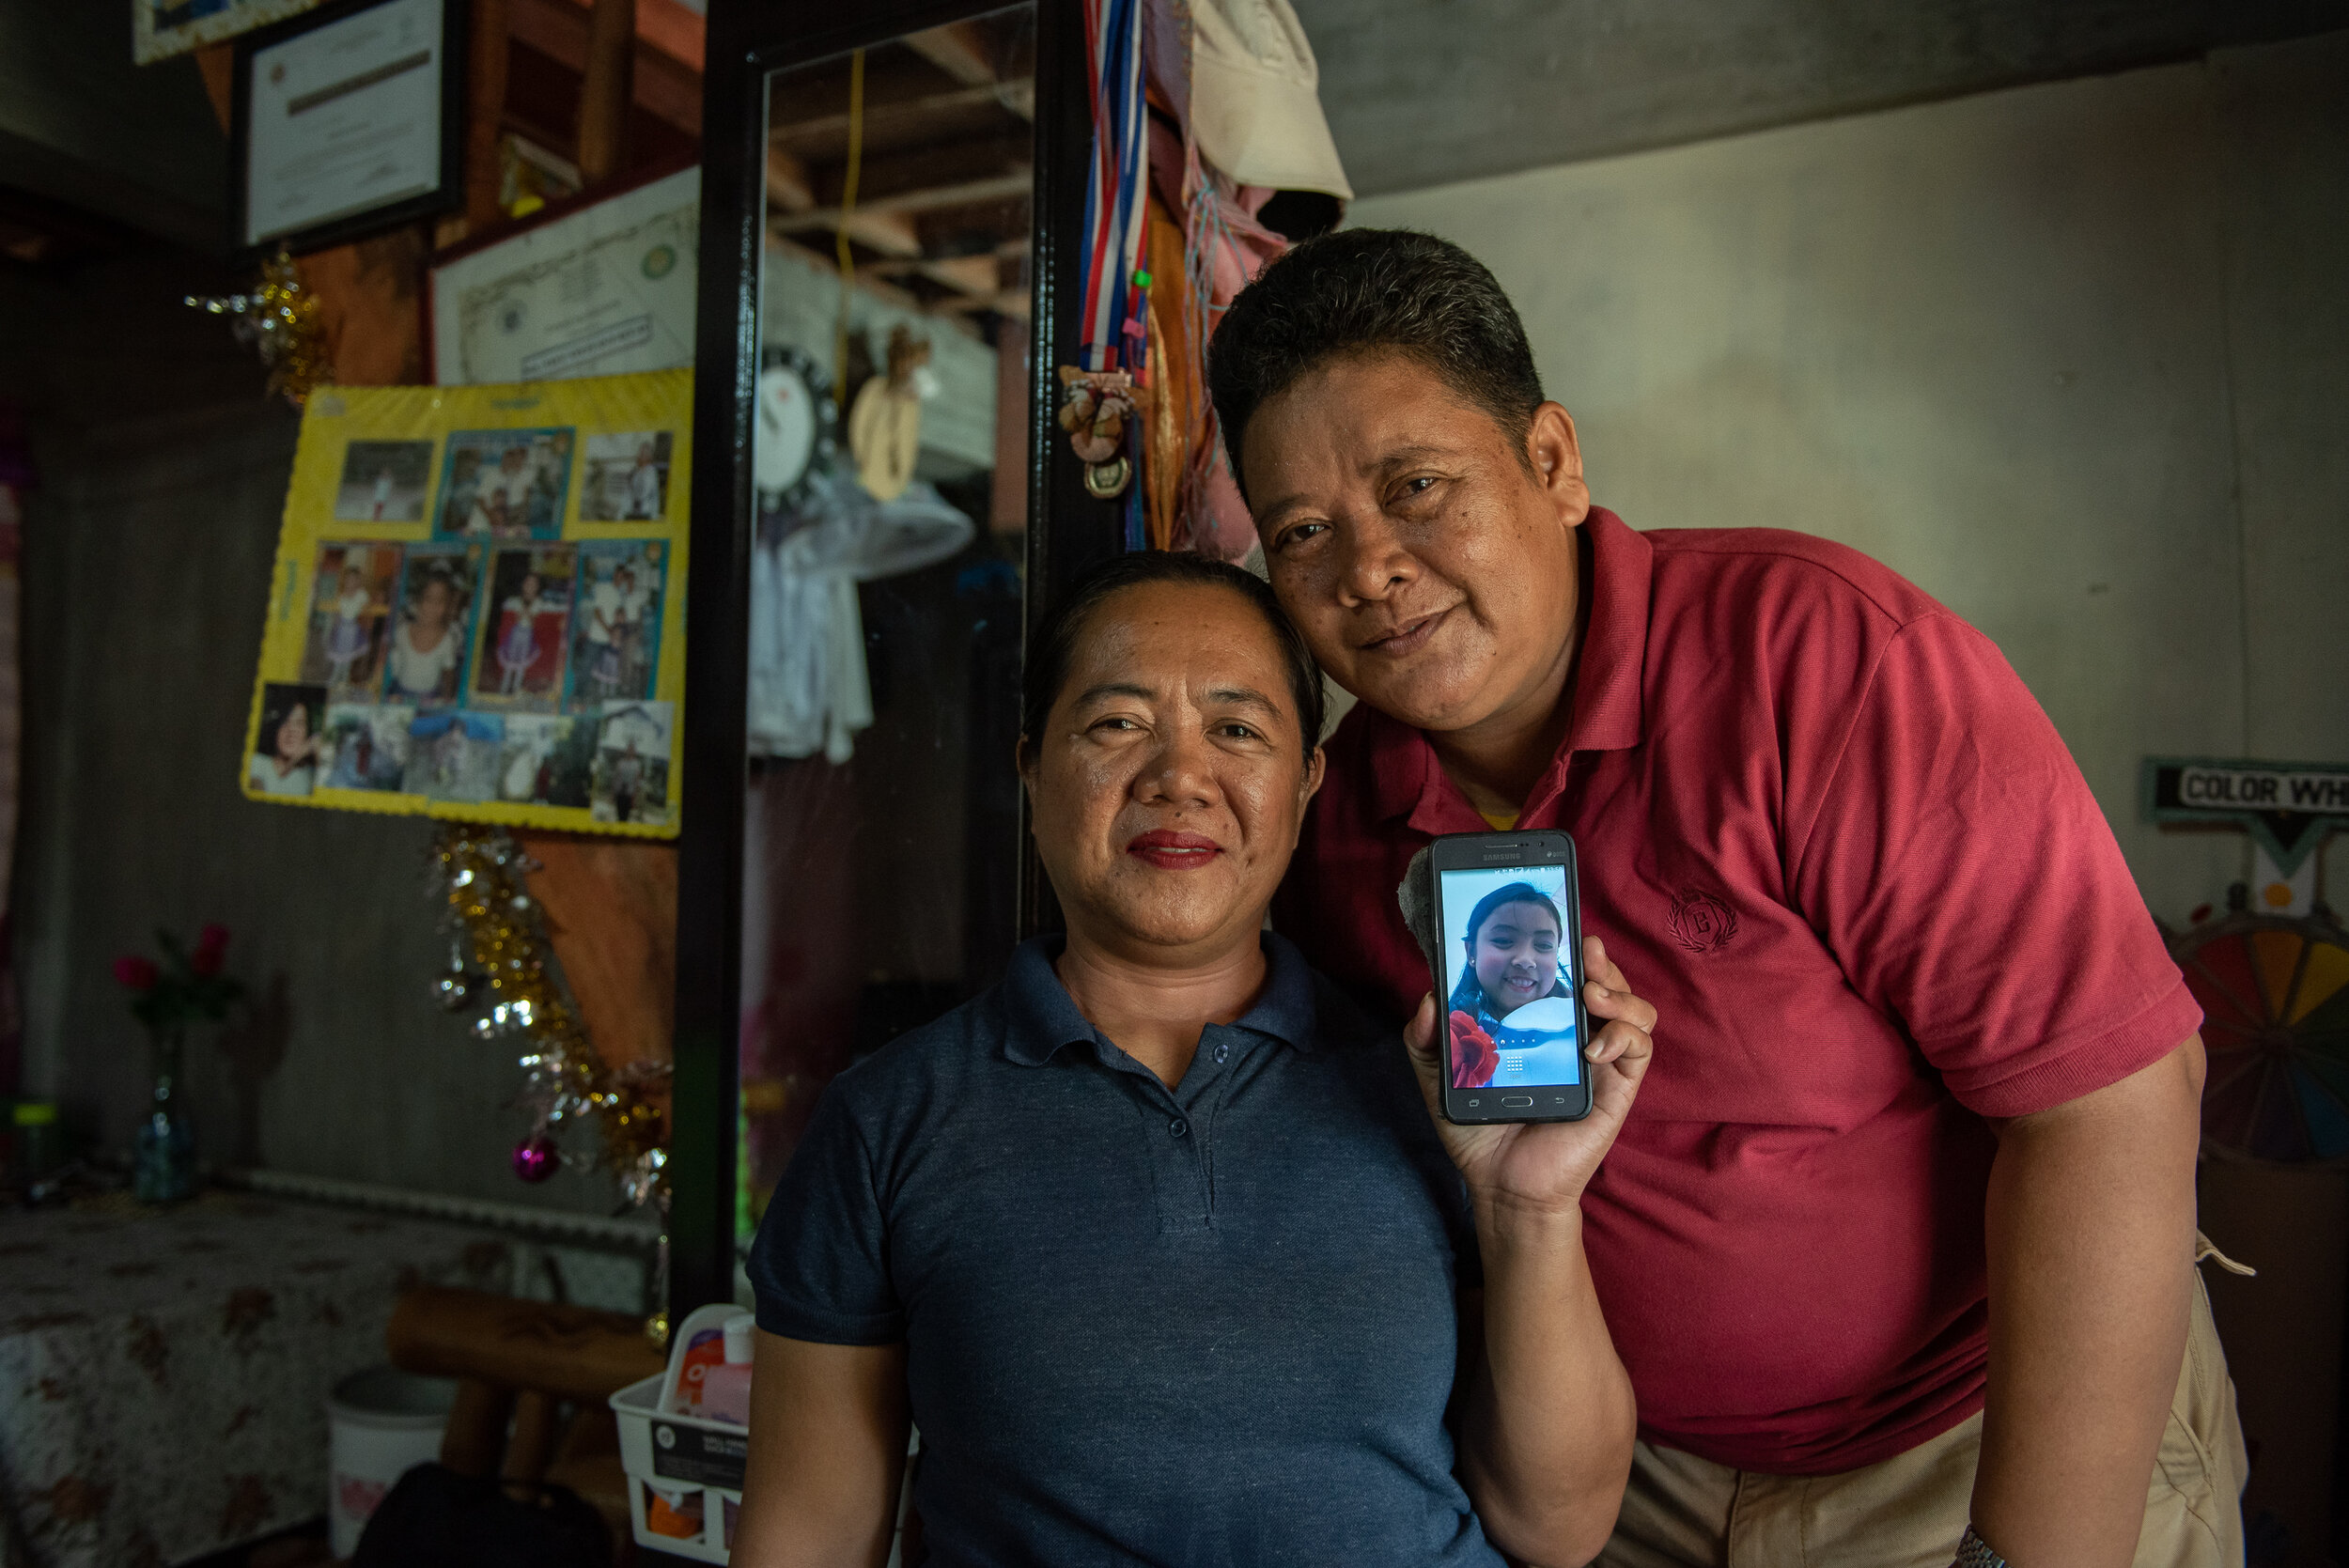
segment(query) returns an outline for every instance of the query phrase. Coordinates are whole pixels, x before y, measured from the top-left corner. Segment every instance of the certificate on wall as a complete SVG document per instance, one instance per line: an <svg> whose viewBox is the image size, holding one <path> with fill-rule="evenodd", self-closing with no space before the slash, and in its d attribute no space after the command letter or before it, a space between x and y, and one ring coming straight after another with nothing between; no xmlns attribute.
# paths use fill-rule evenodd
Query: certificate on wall
<svg viewBox="0 0 2349 1568"><path fill-rule="evenodd" d="M461 37L451 0L378 0L370 5L333 7L239 44L236 81L236 164L241 181L238 239L250 248L276 241L324 242L433 211L456 199L459 142L454 116L455 46Z"/></svg>
<svg viewBox="0 0 2349 1568"><path fill-rule="evenodd" d="M432 270L429 293L430 340L434 379L443 385L557 379L684 367L692 365L700 172L697 166L662 176L509 233L445 253Z"/></svg>
<svg viewBox="0 0 2349 1568"><path fill-rule="evenodd" d="M677 833L691 451L691 370L463 389L321 387L306 403L287 504L241 767L241 786L252 800L656 837Z"/></svg>

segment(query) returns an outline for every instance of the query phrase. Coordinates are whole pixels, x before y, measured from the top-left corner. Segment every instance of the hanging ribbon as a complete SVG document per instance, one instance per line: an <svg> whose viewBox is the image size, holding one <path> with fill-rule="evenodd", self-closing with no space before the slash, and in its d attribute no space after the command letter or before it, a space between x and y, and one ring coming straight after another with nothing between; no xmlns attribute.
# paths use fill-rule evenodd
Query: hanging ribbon
<svg viewBox="0 0 2349 1568"><path fill-rule="evenodd" d="M1147 121L1143 85L1142 0L1084 0L1083 9L1091 67L1089 86L1094 129L1093 156L1088 175L1085 224L1089 243L1083 304L1085 369L1146 371L1146 320L1137 272L1143 236Z"/></svg>

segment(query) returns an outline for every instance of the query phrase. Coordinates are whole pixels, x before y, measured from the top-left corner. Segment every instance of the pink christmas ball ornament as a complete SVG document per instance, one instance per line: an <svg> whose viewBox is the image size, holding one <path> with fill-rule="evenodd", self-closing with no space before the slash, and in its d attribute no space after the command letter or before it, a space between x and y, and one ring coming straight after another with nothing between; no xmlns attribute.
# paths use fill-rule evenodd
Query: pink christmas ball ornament
<svg viewBox="0 0 2349 1568"><path fill-rule="evenodd" d="M515 1147L512 1154L512 1167L517 1177L524 1183L535 1185L548 1180L559 1170L562 1160L560 1151L552 1140L540 1133L525 1136Z"/></svg>

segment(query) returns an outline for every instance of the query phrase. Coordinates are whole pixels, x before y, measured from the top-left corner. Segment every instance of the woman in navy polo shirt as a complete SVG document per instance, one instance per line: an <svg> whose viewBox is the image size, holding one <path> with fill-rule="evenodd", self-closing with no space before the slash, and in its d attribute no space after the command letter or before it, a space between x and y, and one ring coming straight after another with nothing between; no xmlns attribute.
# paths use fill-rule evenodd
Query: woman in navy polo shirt
<svg viewBox="0 0 2349 1568"><path fill-rule="evenodd" d="M1322 770L1319 671L1262 582L1197 557L1149 553L1113 560L1070 591L1030 650L1019 759L1039 853L1066 917L1067 935L1025 943L999 986L851 1068L829 1088L769 1210L751 1261L759 1318L749 1481L732 1560L740 1568L830 1568L887 1559L910 1420L924 1436L915 1496L932 1564L1345 1564L1352 1568L1587 1561L1607 1541L1630 1460L1636 1414L1583 1261L1579 1197L1635 1097L1655 1015L1591 943L1594 1112L1581 1124L1457 1128L1431 1114L1439 1074L1430 998L1398 1048L1263 924Z"/></svg>

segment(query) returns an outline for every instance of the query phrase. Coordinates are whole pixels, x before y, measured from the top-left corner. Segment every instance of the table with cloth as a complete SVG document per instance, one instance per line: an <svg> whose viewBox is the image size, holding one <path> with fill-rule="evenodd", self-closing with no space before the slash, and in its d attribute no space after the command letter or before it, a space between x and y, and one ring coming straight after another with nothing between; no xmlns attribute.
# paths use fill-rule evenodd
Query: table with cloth
<svg viewBox="0 0 2349 1568"><path fill-rule="evenodd" d="M60 1209L0 1211L0 1568L144 1568L183 1561L319 1515L326 1507L327 1394L340 1376L384 1359L384 1328L400 1290L428 1282L506 1290L514 1268L510 1242L473 1227L214 1191L165 1209L109 1196Z"/></svg>

